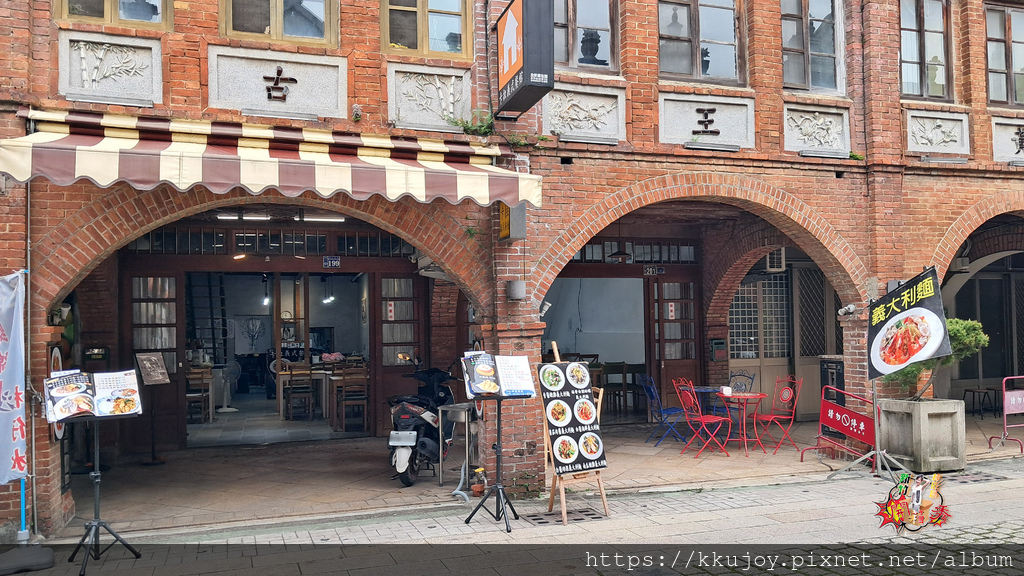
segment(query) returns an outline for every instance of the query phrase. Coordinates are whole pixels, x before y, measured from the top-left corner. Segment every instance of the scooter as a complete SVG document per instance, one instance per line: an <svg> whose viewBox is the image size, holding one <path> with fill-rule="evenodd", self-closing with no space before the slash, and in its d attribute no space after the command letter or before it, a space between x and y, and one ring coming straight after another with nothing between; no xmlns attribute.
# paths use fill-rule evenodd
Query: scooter
<svg viewBox="0 0 1024 576"><path fill-rule="evenodd" d="M439 430L439 406L454 403L454 397L451 388L445 383L453 379L450 371L454 363L445 370L431 367L422 370L420 360L403 353L398 355L399 360L414 363L415 373L402 376L414 378L420 382L417 395L402 395L390 397L388 401L392 415L393 429L390 433L389 442L391 461L397 472L397 476L404 486L412 486L416 481L420 469L434 470L434 463L438 462L442 449L445 455L452 442L455 422L446 423L444 431Z"/></svg>

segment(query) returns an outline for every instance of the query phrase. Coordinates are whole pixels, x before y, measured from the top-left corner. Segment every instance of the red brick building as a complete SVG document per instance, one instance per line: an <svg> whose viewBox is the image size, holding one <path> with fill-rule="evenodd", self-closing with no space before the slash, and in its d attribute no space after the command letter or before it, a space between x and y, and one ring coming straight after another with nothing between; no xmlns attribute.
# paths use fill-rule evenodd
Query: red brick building
<svg viewBox="0 0 1024 576"><path fill-rule="evenodd" d="M713 386L727 381L730 369L752 369L766 390L777 373L804 375L801 416L814 417L819 355L843 354L849 389L866 389L866 305L891 280L909 278L926 266L977 272L971 315L988 314L1005 325L998 353L968 376L978 381L1017 369L1016 280L1011 254L1022 250L1018 158L1024 138L1023 94L1015 75L1016 12L1011 5L976 1L708 0L559 0L554 3L556 86L535 109L516 121L498 121L491 136L466 136L452 118L476 132L495 100L497 51L490 30L505 3L247 0L56 2L44 5L15 0L1 8L0 163L5 174L0 202L0 270L30 269L30 370L37 390L65 328L51 325L51 312L73 301L80 349L108 348L110 368L131 367L132 351L157 349L181 359L194 332L184 321L142 322L132 306L157 303L187 314L184 286L195 272L270 274L275 287L298 277L308 292L330 258L339 257L333 272L366 277L365 350L375 370L368 430L386 433L386 396L404 389L393 353L410 348L440 366L476 337L488 351L540 357L553 333L538 316L544 299L561 280L619 279L636 288L639 359L604 357L640 364L669 392L669 378L682 375ZM515 491L537 491L545 474L536 404L523 402L505 414L506 476ZM60 446L37 417L35 511L43 533L68 521L75 503L63 488ZM154 393L160 447L185 446L184 381ZM497 201L526 202L526 240L499 241ZM110 444L118 455L147 449L148 415L120 425ZM175 278L175 294L132 291L159 278ZM343 227L303 217L333 213L353 220ZM509 280L526 280L526 299L507 298ZM172 337L158 345L135 338L164 330ZM402 301L415 313L392 316L387 303ZM997 313L979 293L1005 295ZM410 331L399 338L388 323L406 319ZM728 359L713 362L712 347L723 340ZM16 495L11 491L0 505L16 517ZM835 311L852 302L857 312L837 319ZM562 340L566 352L587 351Z"/></svg>

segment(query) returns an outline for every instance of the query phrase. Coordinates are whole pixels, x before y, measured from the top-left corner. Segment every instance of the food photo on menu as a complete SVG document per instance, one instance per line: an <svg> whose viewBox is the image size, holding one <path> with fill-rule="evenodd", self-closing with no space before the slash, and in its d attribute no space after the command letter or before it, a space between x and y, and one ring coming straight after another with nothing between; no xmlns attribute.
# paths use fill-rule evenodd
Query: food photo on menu
<svg viewBox="0 0 1024 576"><path fill-rule="evenodd" d="M44 392L46 399L47 421L56 422L79 416L88 415L102 417L116 416L142 413L137 375L135 369L117 372L97 373L73 372L44 380Z"/></svg>
<svg viewBox="0 0 1024 576"><path fill-rule="evenodd" d="M471 398L484 395L499 395L505 397L535 397L536 391L528 356L496 356L480 351L466 352L462 360L467 396Z"/></svg>

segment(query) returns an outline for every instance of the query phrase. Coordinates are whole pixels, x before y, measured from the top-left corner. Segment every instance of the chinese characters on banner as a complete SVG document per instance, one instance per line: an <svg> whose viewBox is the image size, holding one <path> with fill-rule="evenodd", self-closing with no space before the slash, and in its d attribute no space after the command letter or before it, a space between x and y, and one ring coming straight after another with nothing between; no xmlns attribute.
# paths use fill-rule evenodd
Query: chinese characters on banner
<svg viewBox="0 0 1024 576"><path fill-rule="evenodd" d="M24 280L21 273L0 277L0 485L27 476L26 438L29 424L26 420L24 385L25 378L24 351Z"/></svg>
<svg viewBox="0 0 1024 576"><path fill-rule="evenodd" d="M912 363L951 354L938 278L934 268L930 268L874 302L869 306L868 334L869 350L869 378L876 378L900 369Z"/></svg>

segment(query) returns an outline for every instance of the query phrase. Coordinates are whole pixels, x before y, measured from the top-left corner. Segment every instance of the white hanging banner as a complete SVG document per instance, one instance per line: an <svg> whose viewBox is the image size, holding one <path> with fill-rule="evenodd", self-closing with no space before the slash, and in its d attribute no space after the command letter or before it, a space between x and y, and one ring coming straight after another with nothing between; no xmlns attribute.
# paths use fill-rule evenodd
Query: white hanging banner
<svg viewBox="0 0 1024 576"><path fill-rule="evenodd" d="M28 428L25 411L24 310L25 287L23 275L19 272L0 278L0 484L25 477L27 473L26 439Z"/></svg>

